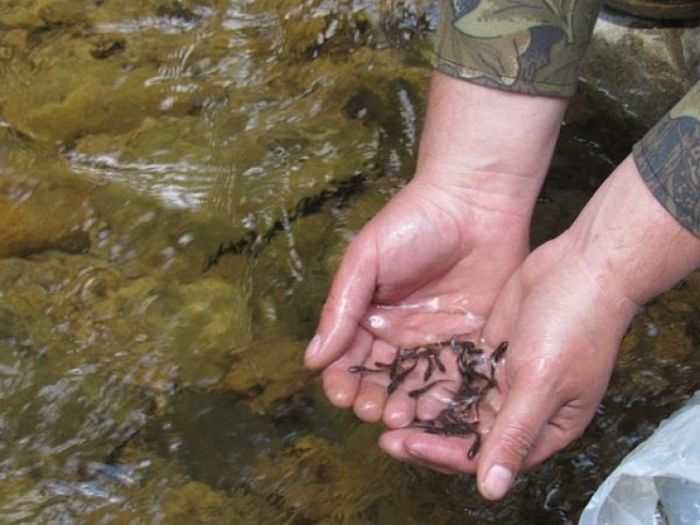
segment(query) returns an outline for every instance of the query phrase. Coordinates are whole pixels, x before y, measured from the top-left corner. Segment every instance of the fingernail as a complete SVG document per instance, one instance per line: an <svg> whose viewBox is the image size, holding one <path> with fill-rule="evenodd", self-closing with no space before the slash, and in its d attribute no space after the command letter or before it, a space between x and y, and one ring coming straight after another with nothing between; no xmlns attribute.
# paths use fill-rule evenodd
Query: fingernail
<svg viewBox="0 0 700 525"><path fill-rule="evenodd" d="M509 489L513 480L513 473L507 468L501 465L493 465L487 473L482 485L482 494L489 499L500 499L505 496Z"/></svg>
<svg viewBox="0 0 700 525"><path fill-rule="evenodd" d="M320 350L321 346L321 337L317 333L312 339L307 347L305 354L307 359L312 360L316 357Z"/></svg>

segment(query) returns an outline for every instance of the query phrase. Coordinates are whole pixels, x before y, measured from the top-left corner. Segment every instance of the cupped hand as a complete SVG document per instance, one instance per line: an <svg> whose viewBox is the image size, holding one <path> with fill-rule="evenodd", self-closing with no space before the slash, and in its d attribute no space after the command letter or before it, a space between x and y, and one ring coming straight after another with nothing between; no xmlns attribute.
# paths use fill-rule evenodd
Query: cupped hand
<svg viewBox="0 0 700 525"><path fill-rule="evenodd" d="M407 393L421 385L425 372L419 369L387 398L388 374L352 374L348 370L352 365L375 369L377 364L390 362L399 347L410 347L480 330L502 285L527 254L530 217L554 149L566 101L558 98L530 96L480 86L435 72L430 89L415 178L359 233L347 250L324 307L317 333L308 346L305 359L308 368L323 371L325 392L332 403L340 407L353 407L359 417L369 422L383 419L391 429L407 425L416 417L432 416L450 394L450 382L441 383L416 401ZM447 370L441 377L456 380L456 370Z"/></svg>
<svg viewBox="0 0 700 525"><path fill-rule="evenodd" d="M384 433L380 445L395 458L448 473L478 473L479 487L485 498L498 499L507 492L516 474L541 462L576 439L590 422L609 382L620 341L637 307L635 303L621 296L576 254L575 246L564 236L535 250L506 284L483 331L484 340L494 344L503 339L509 340L509 349L497 368L498 390L492 390L486 401L497 415L479 423L485 438L479 454L473 459L467 458L471 440L428 435L416 428Z"/></svg>
<svg viewBox="0 0 700 525"><path fill-rule="evenodd" d="M447 339L456 334L472 333L481 329L502 285L527 254L530 207L522 202L464 188L457 185L437 184L418 176L396 195L385 208L366 225L349 246L331 288L316 336L307 349L306 364L312 369L322 369L325 392L332 403L340 407L352 407L362 420L374 422L382 419L392 429L412 423L417 412L425 417L434 415L454 383L446 382L421 396L419 404L407 393L423 384L424 370L418 369L388 397L387 388L389 379L387 374L354 374L348 368L360 365L375 370L378 363L390 363L398 349ZM442 375L437 369L434 378L456 379L453 367ZM492 174L493 179L510 177L502 174Z"/></svg>
<svg viewBox="0 0 700 525"><path fill-rule="evenodd" d="M590 422L609 382L621 339L639 306L667 289L700 265L700 240L678 223L659 203L644 184L632 160L628 158L598 191L571 228L559 237L534 251L508 281L499 295L483 332L484 339L492 344L505 339L510 341L508 352L497 372L499 387L487 401L496 415L480 427L486 438L480 452L472 461L466 456L470 443L461 439L427 435L415 428L387 432L381 437L380 445L395 458L449 473L477 473L479 489L486 498L503 498L518 473L541 462L576 439Z"/></svg>

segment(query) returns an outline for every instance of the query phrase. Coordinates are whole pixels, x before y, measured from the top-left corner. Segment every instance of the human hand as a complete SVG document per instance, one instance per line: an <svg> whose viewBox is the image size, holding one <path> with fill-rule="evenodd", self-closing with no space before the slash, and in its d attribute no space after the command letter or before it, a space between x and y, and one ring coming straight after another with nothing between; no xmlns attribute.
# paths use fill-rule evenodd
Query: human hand
<svg viewBox="0 0 700 525"><path fill-rule="evenodd" d="M480 329L502 284L527 254L529 219L551 157L566 102L560 99L521 95L478 86L436 73L431 90L415 178L356 237L349 247L336 276L323 311L317 333L306 352L306 365L312 369L324 369L324 386L330 401L340 407L354 406L357 415L368 422L383 419L393 429L410 423L415 416L416 401L405 395L410 385L393 395L385 413L387 378L368 374L362 377L347 372L350 366L390 361L398 346L411 346ZM427 399L439 393L437 388Z"/></svg>
<svg viewBox="0 0 700 525"><path fill-rule="evenodd" d="M395 458L446 473L479 473L479 487L485 497L495 499L502 497L518 472L533 467L567 445L582 433L592 417L609 381L620 341L637 305L617 296L598 281L586 263L576 256L565 237L536 249L506 284L483 331L484 340L494 343L502 339L509 339L509 349L497 368L498 390L491 390L480 411L489 415L480 419L479 430L485 436L479 454L472 459L467 458L472 439L427 435L419 428L408 428L385 433L380 440L381 447ZM492 480L487 477L487 470L497 464Z"/></svg>
<svg viewBox="0 0 700 525"><path fill-rule="evenodd" d="M645 187L631 159L627 159L600 189L569 231L533 252L509 280L497 300L482 336L488 341L510 340L508 354L499 372L499 390L488 400L496 412L495 419L486 422L482 429L486 437L480 453L473 461L466 458L470 443L464 440L427 435L415 428L384 433L380 445L395 458L444 472L477 472L480 491L486 498L497 499L505 495L517 473L536 465L567 445L582 433L592 418L608 384L621 338L639 306L672 285L700 264L700 241L674 220Z"/></svg>
<svg viewBox="0 0 700 525"><path fill-rule="evenodd" d="M398 347L406 348L445 339L456 333L474 332L480 330L502 285L527 254L529 211L519 206L485 209L469 201L466 191L441 187L417 178L401 191L360 233L349 247L333 285L319 328L326 341L327 359L338 358L323 371L324 389L332 403L341 407L353 406L358 417L369 422L383 419L388 426L395 428L409 424L415 417L416 401L407 394L411 389L420 387L415 377L424 373L418 369L389 397L386 390L390 380L386 374L352 374L349 367L362 365L374 370L377 362L391 363ZM429 412L429 400L445 392L444 388L436 388L420 400ZM440 377L454 377L454 367Z"/></svg>

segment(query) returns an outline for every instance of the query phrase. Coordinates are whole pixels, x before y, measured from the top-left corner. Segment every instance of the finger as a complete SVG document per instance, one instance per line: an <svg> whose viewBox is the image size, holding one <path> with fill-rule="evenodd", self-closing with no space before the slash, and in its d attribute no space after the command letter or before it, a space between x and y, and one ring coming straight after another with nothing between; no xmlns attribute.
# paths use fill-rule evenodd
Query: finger
<svg viewBox="0 0 700 525"><path fill-rule="evenodd" d="M422 395L430 400L418 400L418 395L413 395L427 385L421 380L414 378L411 382L407 381L389 396L384 409L383 421L386 426L391 429L403 428L411 424L417 417L424 420L431 420L438 416L453 396L437 385L430 391Z"/></svg>
<svg viewBox="0 0 700 525"><path fill-rule="evenodd" d="M415 418L416 410L416 400L410 397L408 393L412 390L420 386L414 378L410 378L388 397L383 414L383 423L390 429L397 429L405 427L411 424Z"/></svg>
<svg viewBox="0 0 700 525"><path fill-rule="evenodd" d="M426 421L431 421L437 418L444 409L454 400L455 394L459 387L459 378L454 376L459 373L455 371L439 372L432 373L430 381L425 379L427 365L423 362L407 379L387 400L383 420L386 426L391 429L403 428L411 424L416 418Z"/></svg>
<svg viewBox="0 0 700 525"><path fill-rule="evenodd" d="M475 436L457 437L440 436L428 434L419 429L403 429L384 433L380 439L380 446L393 457L399 460L426 467L444 473L452 474L475 473L477 466L476 459L469 459L469 452L474 445Z"/></svg>
<svg viewBox="0 0 700 525"><path fill-rule="evenodd" d="M358 329L352 342L349 347L347 352L325 369L322 374L324 391L329 401L335 406L341 408L348 408L352 406L356 398L361 380L361 375L357 373L350 373L349 368L365 362L372 348L373 336L363 329Z"/></svg>
<svg viewBox="0 0 700 525"><path fill-rule="evenodd" d="M479 490L485 498L495 500L504 497L512 485L516 473L520 471L524 461L534 448L545 426L559 408L556 396L547 388L544 380L537 380L534 373L525 380L515 381L511 386L500 412L496 416L490 431L485 439L480 456L478 471L478 480Z"/></svg>
<svg viewBox="0 0 700 525"><path fill-rule="evenodd" d="M350 244L332 284L328 298L323 308L320 322L316 334L309 343L305 353L305 364L309 369L318 370L323 368L340 357L351 343L359 324L372 299L377 282L376 254L374 244L359 237Z"/></svg>
<svg viewBox="0 0 700 525"><path fill-rule="evenodd" d="M413 428L408 429L392 430L384 433L380 436L379 443L380 448L394 459L417 466L424 467L444 474L451 475L462 474L459 470L435 464L416 455L411 454L406 446L406 440L412 436L424 434L423 431Z"/></svg>
<svg viewBox="0 0 700 525"><path fill-rule="evenodd" d="M462 381L460 373L455 359L451 357L447 358L443 355L440 359L443 368L435 367L435 375L433 375L433 387L417 396L416 417L421 420L427 421L431 421L437 418L446 409L448 405L454 401ZM425 389L429 384L422 387Z"/></svg>
<svg viewBox="0 0 700 525"><path fill-rule="evenodd" d="M355 414L361 419L367 422L380 422L388 395L387 388L390 382L389 374L383 373L366 373L362 375L357 396L354 403ZM375 339L370 352L364 363L365 367L372 369L377 367L376 362L390 363L396 354L396 347L384 341Z"/></svg>
<svg viewBox="0 0 700 525"><path fill-rule="evenodd" d="M410 372L402 381L394 384L394 390L388 397L384 411L383 418L384 424L391 429L396 429L405 427L411 424L414 420L416 416L416 408L420 391L426 387L426 372L430 372L430 377L435 380L435 377L441 373L432 371L436 368L432 366L428 371L428 361L422 357L415 364L415 369ZM409 363L403 366L411 366Z"/></svg>
<svg viewBox="0 0 700 525"><path fill-rule="evenodd" d="M427 421L431 421L437 418L440 414L455 398L455 393L459 387L459 382L456 380L444 379L445 382L437 385L427 392L421 395L418 401L416 409L416 417L421 420Z"/></svg>
<svg viewBox="0 0 700 525"><path fill-rule="evenodd" d="M523 471L530 470L561 450L565 448L582 435L595 412L593 410L589 417L582 416L582 411L564 407L555 416L554 420L566 420L565 424L558 424L548 423L542 431L539 438L530 453L524 461L522 467ZM571 411L571 415L566 413Z"/></svg>

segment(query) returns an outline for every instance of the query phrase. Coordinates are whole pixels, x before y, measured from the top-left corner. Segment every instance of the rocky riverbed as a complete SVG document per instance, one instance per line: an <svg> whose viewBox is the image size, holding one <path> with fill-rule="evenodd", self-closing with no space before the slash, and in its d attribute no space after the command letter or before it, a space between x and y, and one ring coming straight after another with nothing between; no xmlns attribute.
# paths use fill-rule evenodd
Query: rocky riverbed
<svg viewBox="0 0 700 525"><path fill-rule="evenodd" d="M617 375L592 427L579 443L522 480L504 504L487 505L479 498L469 477L454 479L396 464L380 454L375 445L379 430L327 406L317 381L300 365L303 348L314 327L330 279L350 238L411 177L429 77L436 8L429 1L225 0L15 0L0 6L0 511L2 523L332 524L429 523L562 523L575 519L593 490L621 457L698 387L700 278L696 274L640 312L625 340ZM550 178L536 210L532 241L539 244L562 230L646 126L641 106L622 106L592 68L569 113Z"/></svg>

